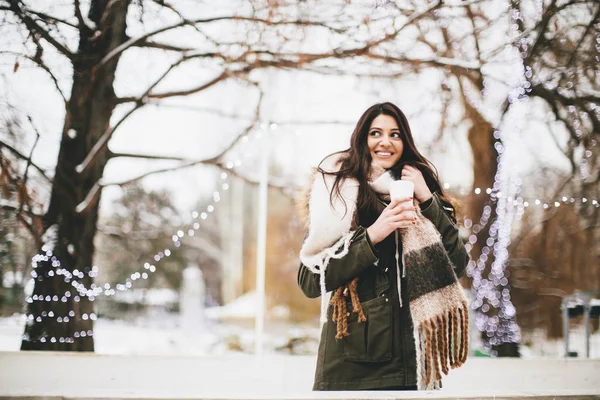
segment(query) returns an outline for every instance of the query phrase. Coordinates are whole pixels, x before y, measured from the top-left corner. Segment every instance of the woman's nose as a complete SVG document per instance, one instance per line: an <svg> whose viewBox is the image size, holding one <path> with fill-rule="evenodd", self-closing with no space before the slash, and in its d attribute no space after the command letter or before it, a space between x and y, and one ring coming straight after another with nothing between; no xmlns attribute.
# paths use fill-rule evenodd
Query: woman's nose
<svg viewBox="0 0 600 400"><path fill-rule="evenodd" d="M389 138L387 135L383 134L381 137L381 143L384 144L388 144L390 143Z"/></svg>

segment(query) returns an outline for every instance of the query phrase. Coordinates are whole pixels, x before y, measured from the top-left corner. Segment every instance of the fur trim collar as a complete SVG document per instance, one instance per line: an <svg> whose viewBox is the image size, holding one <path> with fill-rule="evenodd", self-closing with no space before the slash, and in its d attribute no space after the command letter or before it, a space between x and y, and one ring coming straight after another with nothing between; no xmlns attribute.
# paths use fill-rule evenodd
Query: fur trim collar
<svg viewBox="0 0 600 400"><path fill-rule="evenodd" d="M342 257L333 257L340 246L346 247L351 235L351 228L356 206L359 184L357 180L349 178L342 182L340 189L341 198L335 196L332 200L330 195L335 181L335 176L316 172L308 199L308 235L300 251L300 258L303 264L311 269L320 270L324 265L326 259ZM323 161L321 168L327 172L337 172L340 168L342 155L334 154Z"/></svg>

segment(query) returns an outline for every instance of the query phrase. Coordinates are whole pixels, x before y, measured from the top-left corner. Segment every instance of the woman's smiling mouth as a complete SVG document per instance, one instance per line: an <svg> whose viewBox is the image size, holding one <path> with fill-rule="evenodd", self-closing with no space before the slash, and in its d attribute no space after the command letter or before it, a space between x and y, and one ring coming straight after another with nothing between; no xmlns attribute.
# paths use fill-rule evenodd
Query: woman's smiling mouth
<svg viewBox="0 0 600 400"><path fill-rule="evenodd" d="M376 155L381 158L389 158L393 156L393 153L388 151L376 151L375 154Z"/></svg>

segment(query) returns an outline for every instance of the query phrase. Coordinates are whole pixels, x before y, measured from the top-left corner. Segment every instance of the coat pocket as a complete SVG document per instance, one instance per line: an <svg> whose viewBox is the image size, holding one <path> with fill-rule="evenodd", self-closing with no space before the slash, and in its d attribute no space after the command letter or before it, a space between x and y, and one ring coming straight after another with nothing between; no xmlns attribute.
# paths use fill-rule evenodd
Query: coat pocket
<svg viewBox="0 0 600 400"><path fill-rule="evenodd" d="M343 338L342 342L344 357L345 361L366 362L382 362L391 360L392 356L392 319L391 306L386 297L380 297L361 303L367 319L365 322L359 323L354 312L348 319L348 330L349 336Z"/></svg>

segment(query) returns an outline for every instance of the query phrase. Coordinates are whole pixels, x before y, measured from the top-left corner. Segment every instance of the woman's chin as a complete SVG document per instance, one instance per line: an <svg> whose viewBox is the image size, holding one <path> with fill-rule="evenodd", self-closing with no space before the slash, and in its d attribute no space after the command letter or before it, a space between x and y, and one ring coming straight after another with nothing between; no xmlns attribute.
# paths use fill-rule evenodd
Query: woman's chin
<svg viewBox="0 0 600 400"><path fill-rule="evenodd" d="M391 159L378 159L377 162L380 166L386 169L389 169L391 168L395 165L396 161L390 158Z"/></svg>

